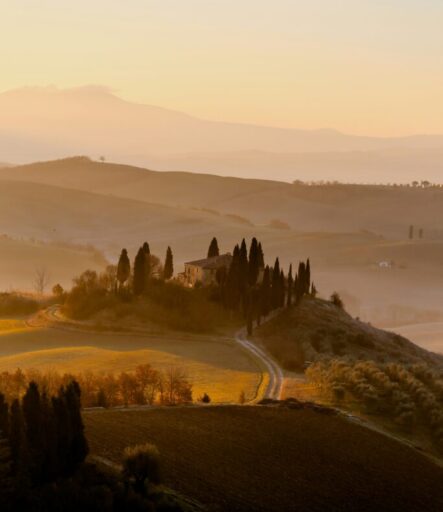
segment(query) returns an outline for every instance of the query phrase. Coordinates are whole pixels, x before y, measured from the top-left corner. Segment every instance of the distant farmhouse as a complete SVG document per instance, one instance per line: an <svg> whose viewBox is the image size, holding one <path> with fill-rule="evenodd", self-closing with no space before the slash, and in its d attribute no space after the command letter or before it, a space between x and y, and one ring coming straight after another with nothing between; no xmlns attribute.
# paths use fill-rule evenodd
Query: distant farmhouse
<svg viewBox="0 0 443 512"><path fill-rule="evenodd" d="M232 260L232 256L229 252L225 254L185 263L185 271L179 275L179 280L186 286L192 287L199 283L205 286L217 283L217 271L224 269L228 271Z"/></svg>

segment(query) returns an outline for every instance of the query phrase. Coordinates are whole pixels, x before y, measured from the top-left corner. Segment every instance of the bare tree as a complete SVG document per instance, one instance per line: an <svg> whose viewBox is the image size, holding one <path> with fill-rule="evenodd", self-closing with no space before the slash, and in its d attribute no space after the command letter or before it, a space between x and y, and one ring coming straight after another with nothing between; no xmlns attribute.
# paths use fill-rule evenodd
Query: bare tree
<svg viewBox="0 0 443 512"><path fill-rule="evenodd" d="M45 290L49 284L50 276L46 268L47 267L36 267L34 274L33 287L37 294L42 295L44 294Z"/></svg>

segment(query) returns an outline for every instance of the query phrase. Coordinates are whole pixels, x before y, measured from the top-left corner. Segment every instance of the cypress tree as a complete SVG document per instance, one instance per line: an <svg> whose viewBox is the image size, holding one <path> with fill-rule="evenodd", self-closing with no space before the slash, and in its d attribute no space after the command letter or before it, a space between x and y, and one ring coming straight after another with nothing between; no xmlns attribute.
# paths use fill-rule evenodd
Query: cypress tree
<svg viewBox="0 0 443 512"><path fill-rule="evenodd" d="M121 288L124 284L130 277L130 262L128 256L127 249L122 249L119 260L117 268L117 279L119 283Z"/></svg>
<svg viewBox="0 0 443 512"><path fill-rule="evenodd" d="M42 481L47 482L53 481L57 476L58 465L57 454L57 431L55 415L51 403L47 394L43 391L41 398L42 424L42 428L44 440L44 455L41 472L41 477Z"/></svg>
<svg viewBox="0 0 443 512"><path fill-rule="evenodd" d="M24 425L22 410L18 399L15 399L12 403L10 411L10 418L9 422L10 426L9 439L9 443L11 451L12 467L12 471L15 476L21 474L25 471L24 462L24 456L26 448L25 444Z"/></svg>
<svg viewBox="0 0 443 512"><path fill-rule="evenodd" d="M168 246L166 254L165 262L164 267L164 279L168 280L169 279L173 276L173 256L171 248Z"/></svg>
<svg viewBox="0 0 443 512"><path fill-rule="evenodd" d="M269 313L271 308L271 290L270 273L270 269L267 265L264 270L263 278L260 291L260 298L261 314L266 317Z"/></svg>
<svg viewBox="0 0 443 512"><path fill-rule="evenodd" d="M312 283L311 286L310 295L315 298L317 294L317 290L314 283Z"/></svg>
<svg viewBox="0 0 443 512"><path fill-rule="evenodd" d="M0 392L0 437L2 434L5 438L9 436L9 407L4 395Z"/></svg>
<svg viewBox="0 0 443 512"><path fill-rule="evenodd" d="M280 275L279 302L279 307L284 307L285 305L285 277L284 272L285 271L281 270Z"/></svg>
<svg viewBox="0 0 443 512"><path fill-rule="evenodd" d="M249 253L248 279L250 287L256 285L259 273L259 252L257 239L254 237L251 242Z"/></svg>
<svg viewBox="0 0 443 512"><path fill-rule="evenodd" d="M219 252L218 242L215 236L211 241L211 242L208 249L207 257L209 258L219 256L220 253Z"/></svg>
<svg viewBox="0 0 443 512"><path fill-rule="evenodd" d="M150 246L149 246L148 242L144 242L143 246L142 247L143 251L146 255L150 255L151 254L150 250Z"/></svg>
<svg viewBox="0 0 443 512"><path fill-rule="evenodd" d="M77 468L85 459L89 452L88 444L84 432L84 426L81 414L81 392L80 387L77 382L74 380L69 383L64 391L65 400L70 426L71 435L69 449L69 464L68 469L71 475L73 474Z"/></svg>
<svg viewBox="0 0 443 512"><path fill-rule="evenodd" d="M144 252L142 247L140 247L135 258L134 263L133 288L134 295L139 296L143 293L145 289L146 271L145 264L146 266L146 256Z"/></svg>
<svg viewBox="0 0 443 512"><path fill-rule="evenodd" d="M306 266L304 262L300 262L299 265L298 271L297 290L296 294L297 296L297 302L299 302L302 298L305 293L306 289Z"/></svg>
<svg viewBox="0 0 443 512"><path fill-rule="evenodd" d="M311 276L310 261L308 257L306 264L305 283L305 293L308 294L309 294L310 290L311 280Z"/></svg>
<svg viewBox="0 0 443 512"><path fill-rule="evenodd" d="M263 269L265 268L264 257L264 253L263 251L261 242L259 242L258 247L258 267L259 269Z"/></svg>
<svg viewBox="0 0 443 512"><path fill-rule="evenodd" d="M292 264L290 264L288 275L287 288L287 308L291 307L292 303L293 285L294 282L292 274Z"/></svg>
<svg viewBox="0 0 443 512"><path fill-rule="evenodd" d="M44 443L43 420L41 405L41 398L38 386L34 381L31 381L23 398L22 403L23 414L25 430L24 429L29 461L29 469L32 481L37 482L41 481L42 476L41 472L44 459Z"/></svg>
<svg viewBox="0 0 443 512"><path fill-rule="evenodd" d="M243 315L247 316L246 315L247 311L246 297L247 293L249 276L249 272L248 255L245 239L243 239L240 247L239 260L239 265L240 269L239 276L239 286L240 298L242 306Z"/></svg>
<svg viewBox="0 0 443 512"><path fill-rule="evenodd" d="M57 396L52 397L52 406L55 418L56 432L56 436L55 438L56 446L57 474L64 476L68 476L70 472L70 448L72 436L70 420L65 398L65 390L62 386L59 391Z"/></svg>
<svg viewBox="0 0 443 512"><path fill-rule="evenodd" d="M272 276L272 280L271 301L272 309L275 309L279 307L281 295L280 289L281 287L281 283L280 268L279 259L277 256L273 269Z"/></svg>
<svg viewBox="0 0 443 512"><path fill-rule="evenodd" d="M226 289L226 305L231 309L237 309L239 302L239 296L240 290L239 286L240 278L240 249L237 243L233 251L233 256L229 270L227 278Z"/></svg>

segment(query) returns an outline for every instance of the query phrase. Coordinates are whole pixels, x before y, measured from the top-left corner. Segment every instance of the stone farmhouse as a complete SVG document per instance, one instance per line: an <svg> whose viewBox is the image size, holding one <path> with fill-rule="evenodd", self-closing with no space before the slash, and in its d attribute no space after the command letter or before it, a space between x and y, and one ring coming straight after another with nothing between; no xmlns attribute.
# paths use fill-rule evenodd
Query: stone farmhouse
<svg viewBox="0 0 443 512"><path fill-rule="evenodd" d="M185 263L185 271L178 276L180 281L186 286L191 287L195 286L197 283L201 283L204 287L212 284L216 284L217 280L217 271L223 269L229 270L232 259L232 255L229 253L226 254Z"/></svg>

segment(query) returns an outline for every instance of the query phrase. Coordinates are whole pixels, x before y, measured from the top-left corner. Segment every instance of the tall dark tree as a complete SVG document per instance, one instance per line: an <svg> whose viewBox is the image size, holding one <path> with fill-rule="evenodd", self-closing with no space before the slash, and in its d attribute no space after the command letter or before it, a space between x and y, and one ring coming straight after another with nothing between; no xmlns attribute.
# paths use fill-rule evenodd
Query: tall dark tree
<svg viewBox="0 0 443 512"><path fill-rule="evenodd" d="M171 248L168 246L166 254L165 262L164 267L164 279L168 280L169 279L173 276L173 270L174 272L173 265L173 256Z"/></svg>
<svg viewBox="0 0 443 512"><path fill-rule="evenodd" d="M41 480L44 482L50 482L56 479L58 472L57 435L57 428L55 414L48 396L44 391L41 396L42 427L44 448L44 454L41 471Z"/></svg>
<svg viewBox="0 0 443 512"><path fill-rule="evenodd" d="M243 314L246 315L247 304L246 304L249 279L249 274L248 253L245 239L243 239L240 247L239 260L240 273L239 276L239 285L240 297L242 306Z"/></svg>
<svg viewBox="0 0 443 512"><path fill-rule="evenodd" d="M264 257L264 253L263 251L261 242L259 242L258 247L258 266L260 270L265 268Z"/></svg>
<svg viewBox="0 0 443 512"><path fill-rule="evenodd" d="M84 427L81 412L81 392L80 387L76 381L71 381L67 386L64 392L66 405L70 424L71 436L69 450L69 470L72 475L78 467L85 459L88 454L89 450L88 444L84 432Z"/></svg>
<svg viewBox="0 0 443 512"><path fill-rule="evenodd" d="M258 242L256 238L254 237L251 242L249 251L248 274L248 279L250 287L256 285L259 273L259 253Z"/></svg>
<svg viewBox="0 0 443 512"><path fill-rule="evenodd" d="M134 295L138 296L142 295L145 290L146 276L146 256L144 251L142 247L140 247L135 258L134 263L133 286L133 291Z"/></svg>
<svg viewBox="0 0 443 512"><path fill-rule="evenodd" d="M119 260L117 268L117 279L119 284L121 288L128 279L129 279L130 275L130 263L127 251L126 249L122 249Z"/></svg>
<svg viewBox="0 0 443 512"><path fill-rule="evenodd" d="M8 437L9 433L9 407L4 395L0 392L0 436Z"/></svg>
<svg viewBox="0 0 443 512"><path fill-rule="evenodd" d="M297 303L299 303L306 291L306 266L304 262L300 262L299 264L297 276L297 282L296 297Z"/></svg>
<svg viewBox="0 0 443 512"><path fill-rule="evenodd" d="M306 264L305 281L305 288L304 292L305 294L309 294L310 290L311 280L311 272L310 261L308 257Z"/></svg>
<svg viewBox="0 0 443 512"><path fill-rule="evenodd" d="M286 282L285 275L283 270L281 270L280 275L279 295L279 307L284 307L285 305L285 288Z"/></svg>
<svg viewBox="0 0 443 512"><path fill-rule="evenodd" d="M29 385L25 394L22 400L22 406L25 430L24 428L27 449L29 460L29 471L32 480L36 482L41 481L41 471L44 459L44 442L43 421L40 392L37 384L33 380Z"/></svg>
<svg viewBox="0 0 443 512"><path fill-rule="evenodd" d="M260 289L260 310L262 315L266 317L269 313L271 308L271 288L270 269L267 265L264 270L262 283Z"/></svg>
<svg viewBox="0 0 443 512"><path fill-rule="evenodd" d="M21 406L19 400L15 399L12 403L10 411L10 424L9 443L11 451L12 467L13 474L19 475L27 469L24 467L25 461L25 455L26 447L25 443L24 422Z"/></svg>
<svg viewBox="0 0 443 512"><path fill-rule="evenodd" d="M214 237L211 241L210 245L209 246L207 256L208 258L215 257L220 255L219 251L218 242L216 237Z"/></svg>
<svg viewBox="0 0 443 512"><path fill-rule="evenodd" d="M280 304L281 294L281 280L280 269L279 258L277 257L275 261L272 273L272 280L271 303L273 309L278 308Z"/></svg>
<svg viewBox="0 0 443 512"><path fill-rule="evenodd" d="M292 303L293 287L294 282L292 272L292 263L289 268L287 283L287 308L291 307Z"/></svg>
<svg viewBox="0 0 443 512"><path fill-rule="evenodd" d="M415 226L411 225L409 227L409 239L413 239L414 237L414 227Z"/></svg>
<svg viewBox="0 0 443 512"><path fill-rule="evenodd" d="M143 250L146 255L150 255L151 254L150 249L149 243L148 242L144 242L143 246L142 247Z"/></svg>
<svg viewBox="0 0 443 512"><path fill-rule="evenodd" d="M226 306L233 310L237 309L239 304L240 298L240 249L237 243L233 251L233 255L227 277L226 286Z"/></svg>

